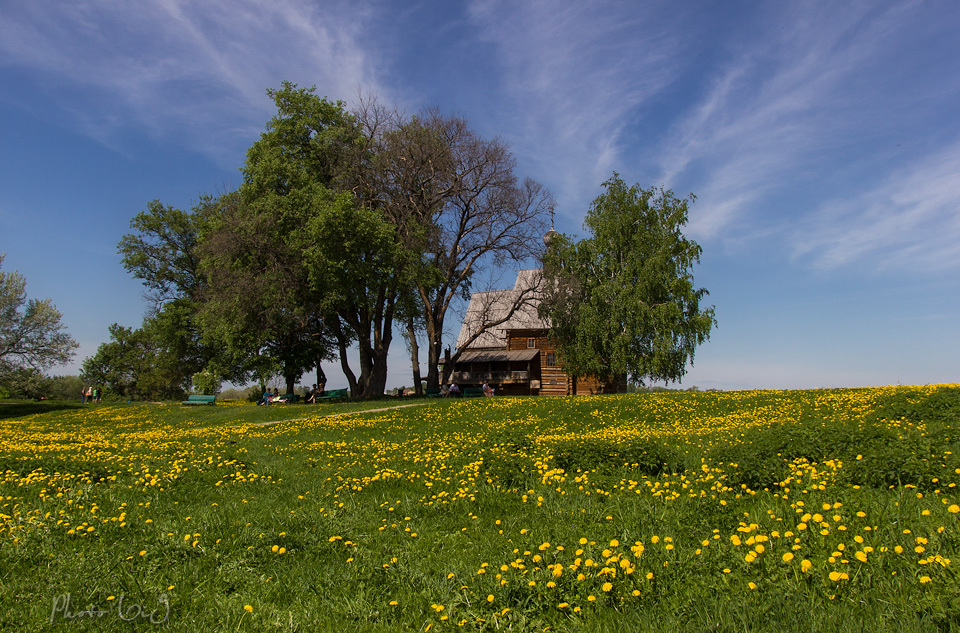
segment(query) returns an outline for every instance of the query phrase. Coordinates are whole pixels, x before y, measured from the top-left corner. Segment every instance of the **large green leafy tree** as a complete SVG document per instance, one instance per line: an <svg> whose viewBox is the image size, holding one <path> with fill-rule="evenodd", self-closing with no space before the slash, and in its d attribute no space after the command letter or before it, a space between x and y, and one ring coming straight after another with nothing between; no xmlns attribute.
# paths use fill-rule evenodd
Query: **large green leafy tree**
<svg viewBox="0 0 960 633"><path fill-rule="evenodd" d="M0 270L0 380L8 373L29 369L39 371L69 362L79 344L67 332L61 321L61 314L49 299L26 299L26 279L17 272L7 273ZM0 267L5 257L0 254Z"/></svg>
<svg viewBox="0 0 960 633"><path fill-rule="evenodd" d="M189 385L189 380L182 375L181 362L175 351L166 347L154 327L154 322L147 319L142 328L134 329L113 324L108 328L111 341L101 344L93 356L84 359L81 370L82 378L89 384L103 385L107 397L116 396L137 400L148 399L157 400L180 399Z"/></svg>
<svg viewBox="0 0 960 633"><path fill-rule="evenodd" d="M198 316L203 300L206 283L202 272L199 248L202 236L210 226L236 198L236 194L228 194L218 197L204 196L189 212L153 201L140 213L131 220L132 233L123 236L118 245L124 267L136 278L142 280L151 309L142 329L152 337L151 345L163 351L167 360L176 359L176 363L168 363L165 379L172 380L177 389L189 389L194 373L213 370L221 379L240 379L238 363L226 354L224 348L204 338Z"/></svg>
<svg viewBox="0 0 960 633"><path fill-rule="evenodd" d="M700 261L701 247L681 233L688 218L688 206L695 198L679 199L670 191L629 186L616 174L604 183L605 191L593 201L583 224L591 236L578 241L559 235L551 242L544 257L544 295L540 307L541 316L550 320L550 332L565 370L574 377L593 376L609 381L622 374L641 384L645 379L676 382L684 375L698 345L706 341L715 323L714 308L700 305L708 291L695 287L691 268Z"/></svg>
<svg viewBox="0 0 960 633"><path fill-rule="evenodd" d="M312 300L303 253L291 249L283 233L277 230L274 213L251 213L239 203L229 205L204 238L201 249L207 284L199 317L206 337L217 342L235 358L244 359L245 377L262 378L267 368L282 375L289 393L306 370L316 366L318 383L326 382L321 366L322 361L331 359L334 342L319 312L319 305Z"/></svg>
<svg viewBox="0 0 960 633"><path fill-rule="evenodd" d="M386 382L387 359L407 259L393 225L384 217L378 201L363 185L362 172L370 166L371 144L354 117L345 111L342 103L333 103L291 83L284 83L281 89L267 91L279 110L259 140L248 151L241 191L244 212L228 230L268 231L271 243L259 256L261 260L272 252L291 265L289 283L304 284L309 292L289 306L319 316L337 341L343 368L355 396L381 396ZM346 360L347 346L357 345L361 373L357 378ZM254 261L251 273L262 263Z"/></svg>

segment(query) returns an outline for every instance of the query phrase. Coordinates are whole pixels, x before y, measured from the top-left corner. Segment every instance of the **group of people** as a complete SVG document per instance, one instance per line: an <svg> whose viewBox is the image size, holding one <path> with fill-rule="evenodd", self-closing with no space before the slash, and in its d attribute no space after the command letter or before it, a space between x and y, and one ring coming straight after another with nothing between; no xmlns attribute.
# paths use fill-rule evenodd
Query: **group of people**
<svg viewBox="0 0 960 633"><path fill-rule="evenodd" d="M306 403L316 403L316 398L322 396L324 392L324 385L318 386L317 384L313 384L312 388L308 390L304 397Z"/></svg>
<svg viewBox="0 0 960 633"><path fill-rule="evenodd" d="M283 402L279 389L274 390L268 387L257 404L266 406L272 403ZM315 384L308 390L304 396L304 401L308 403L315 403L317 398L323 395L324 391L324 385L319 386Z"/></svg>
<svg viewBox="0 0 960 633"><path fill-rule="evenodd" d="M443 389L443 396L448 397L462 397L462 392L456 383L452 383ZM485 381L482 386L482 390L485 397L493 397L495 392L494 388L487 383Z"/></svg>
<svg viewBox="0 0 960 633"><path fill-rule="evenodd" d="M271 388L267 388L264 392L261 398L257 403L258 406L262 405L267 406L273 402L277 402L279 397L279 389L275 393Z"/></svg>
<svg viewBox="0 0 960 633"><path fill-rule="evenodd" d="M101 388L89 386L81 389L81 404L92 403L97 403L101 402Z"/></svg>

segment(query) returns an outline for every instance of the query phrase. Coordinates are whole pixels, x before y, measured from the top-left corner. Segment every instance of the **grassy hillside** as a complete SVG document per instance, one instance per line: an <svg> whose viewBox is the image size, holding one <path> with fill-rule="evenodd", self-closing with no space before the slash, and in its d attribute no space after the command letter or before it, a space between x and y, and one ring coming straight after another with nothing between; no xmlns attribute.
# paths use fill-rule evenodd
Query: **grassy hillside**
<svg viewBox="0 0 960 633"><path fill-rule="evenodd" d="M358 409L383 404L256 407L240 403L190 409L174 405L0 406L0 630L117 630L229 631L664 630L960 630L960 491L960 386L847 390L668 393L559 399L509 398L443 401L378 413Z"/></svg>

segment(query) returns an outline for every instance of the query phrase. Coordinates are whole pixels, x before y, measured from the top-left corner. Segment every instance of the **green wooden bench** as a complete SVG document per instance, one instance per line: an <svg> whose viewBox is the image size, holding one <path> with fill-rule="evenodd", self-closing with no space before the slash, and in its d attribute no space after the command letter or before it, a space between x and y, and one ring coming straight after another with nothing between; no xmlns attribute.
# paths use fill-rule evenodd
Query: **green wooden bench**
<svg viewBox="0 0 960 633"><path fill-rule="evenodd" d="M299 395L291 393L287 393L289 394L284 394L278 397L278 400L271 404L283 403L290 404L299 402Z"/></svg>
<svg viewBox="0 0 960 633"><path fill-rule="evenodd" d="M441 388L426 388L424 393L426 397L431 398L442 397L442 392Z"/></svg>
<svg viewBox="0 0 960 633"><path fill-rule="evenodd" d="M463 389L463 397L480 397L484 396L482 387L467 387Z"/></svg>
<svg viewBox="0 0 960 633"><path fill-rule="evenodd" d="M183 401L181 405L211 405L215 404L216 395L189 395L187 400Z"/></svg>
<svg viewBox="0 0 960 633"><path fill-rule="evenodd" d="M324 392L323 395L316 398L316 402L323 401L334 401L349 398L349 389L337 389Z"/></svg>

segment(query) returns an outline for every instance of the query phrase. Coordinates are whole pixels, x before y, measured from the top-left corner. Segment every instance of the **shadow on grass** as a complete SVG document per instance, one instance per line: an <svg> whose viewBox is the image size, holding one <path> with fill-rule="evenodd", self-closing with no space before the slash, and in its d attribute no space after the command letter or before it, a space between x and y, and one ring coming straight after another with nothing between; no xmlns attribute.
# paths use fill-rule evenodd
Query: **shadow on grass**
<svg viewBox="0 0 960 633"><path fill-rule="evenodd" d="M0 402L0 420L65 410L72 410L85 408L84 406L73 403L65 402Z"/></svg>

